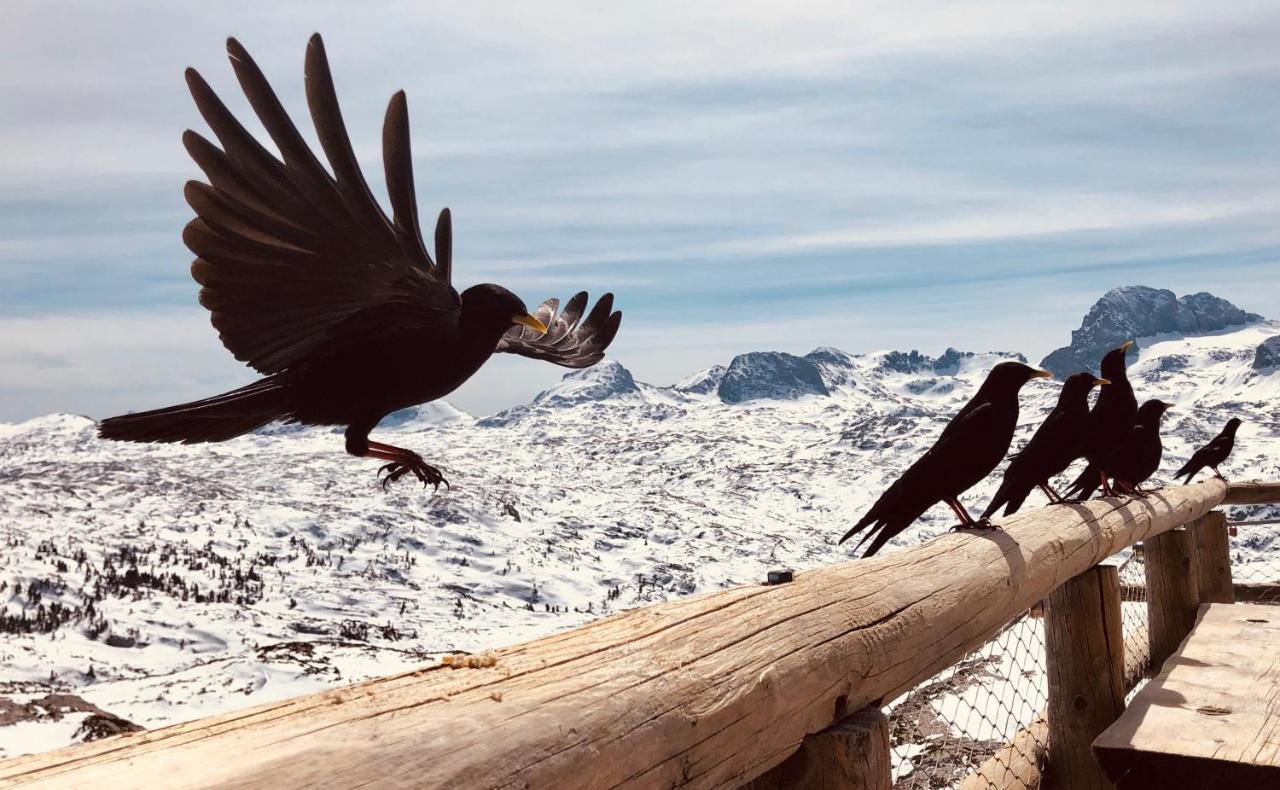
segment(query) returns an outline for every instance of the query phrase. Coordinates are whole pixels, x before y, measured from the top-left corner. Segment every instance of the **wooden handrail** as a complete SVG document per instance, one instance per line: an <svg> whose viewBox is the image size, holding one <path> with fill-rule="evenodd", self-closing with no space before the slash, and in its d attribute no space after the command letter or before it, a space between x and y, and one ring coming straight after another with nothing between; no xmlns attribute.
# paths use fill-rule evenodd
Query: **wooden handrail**
<svg viewBox="0 0 1280 790"><path fill-rule="evenodd" d="M804 735L822 730L848 713L893 698L961 658L1063 582L1127 546L1198 518L1224 501L1227 485L1209 480L1163 490L1147 499L1108 499L1021 513L1004 521L1002 532L947 534L903 551L800 573L792 584L736 588L623 613L574 630L498 651L492 667L455 669L438 666L211 718L0 763L0 785L113 786L161 783L167 787L258 786L333 787L369 783L452 787L733 787L759 775L794 752Z"/></svg>
<svg viewBox="0 0 1280 790"><path fill-rule="evenodd" d="M1231 482L1226 496L1223 500L1224 504L1241 504L1245 505L1258 504L1269 504L1280 503L1280 482L1271 482L1250 481L1246 482Z"/></svg>

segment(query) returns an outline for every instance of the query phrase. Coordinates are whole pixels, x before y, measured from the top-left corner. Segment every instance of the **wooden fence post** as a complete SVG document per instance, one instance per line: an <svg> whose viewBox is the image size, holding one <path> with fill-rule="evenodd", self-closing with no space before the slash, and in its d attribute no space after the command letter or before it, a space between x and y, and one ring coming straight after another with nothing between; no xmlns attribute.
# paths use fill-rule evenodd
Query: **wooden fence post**
<svg viewBox="0 0 1280 790"><path fill-rule="evenodd" d="M1211 511L1190 524L1187 528L1194 534L1196 545L1195 558L1200 603L1235 603L1233 588L1228 531L1225 514L1220 511Z"/></svg>
<svg viewBox="0 0 1280 790"><path fill-rule="evenodd" d="M1196 542L1193 533L1181 527L1157 535L1144 541L1144 553L1149 621L1148 630L1150 649L1150 675L1158 674L1165 660L1175 652L1194 624L1199 604L1199 583L1196 577L1197 564L1194 560Z"/></svg>
<svg viewBox="0 0 1280 790"><path fill-rule="evenodd" d="M789 788L804 790L890 790L892 785L889 735L887 717L877 708L867 708L822 731L805 737L797 751L780 765L742 786L742 790L783 790Z"/></svg>
<svg viewBox="0 0 1280 790"><path fill-rule="evenodd" d="M1124 709L1125 686L1124 669L1124 641L1118 568L1100 564L1066 582L1050 594L1046 611L1046 649L1048 689L1049 761L1044 772L1046 788L1113 788L1093 757L1090 749L1094 739L1120 716Z"/></svg>

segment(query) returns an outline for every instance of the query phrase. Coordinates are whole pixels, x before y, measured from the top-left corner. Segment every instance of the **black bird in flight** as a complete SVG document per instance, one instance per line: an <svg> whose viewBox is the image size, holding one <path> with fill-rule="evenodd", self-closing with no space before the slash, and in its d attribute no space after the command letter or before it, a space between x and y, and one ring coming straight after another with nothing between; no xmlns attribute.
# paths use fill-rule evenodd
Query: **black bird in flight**
<svg viewBox="0 0 1280 790"><path fill-rule="evenodd" d="M311 425L344 425L347 452L386 461L384 486L410 472L425 485L446 483L440 471L412 451L369 440L369 432L390 412L446 396L473 375L494 352L518 354L578 369L598 363L620 327L621 312L612 312L613 295L604 295L583 319L588 294L578 292L560 311L558 299L549 299L531 313L517 296L497 284L474 285L459 294L452 285L451 215L443 209L434 231L435 260L427 253L417 212L405 93L397 92L389 102L382 133L383 161L392 214L388 218L368 187L344 125L321 37L311 37L305 59L305 88L309 111L330 169L326 170L286 113L258 66L235 38L227 41L228 56L242 89L281 157L270 152L242 126L198 73L188 68L186 78L197 107L222 147L188 129L182 142L210 182L188 181L184 195L197 215L186 227L182 238L196 256L190 270L224 346L266 377L239 389L188 404L105 419L98 428L104 438L140 442L210 442L231 439L278 419Z"/></svg>
<svg viewBox="0 0 1280 790"><path fill-rule="evenodd" d="M1111 384L1109 380L1082 372L1069 376L1065 382L1057 403L1028 443L1012 460L997 492L981 518L986 520L1003 505L1006 516L1016 513L1033 487L1039 487L1052 505L1064 501L1051 486L1051 480L1084 453L1084 432L1089 416L1088 394L1094 386Z"/></svg>
<svg viewBox="0 0 1280 790"><path fill-rule="evenodd" d="M1134 343L1130 340L1105 355L1101 363L1101 376L1112 383L1102 389L1096 402L1090 413L1084 436L1085 447L1084 454L1089 463L1072 484L1066 495L1068 499L1078 500L1089 499L1098 487L1102 487L1104 496L1115 496L1109 482L1108 461L1112 453L1125 440L1133 426L1137 412L1137 401L1127 377L1125 354Z"/></svg>
<svg viewBox="0 0 1280 790"><path fill-rule="evenodd" d="M1195 452L1191 457L1174 475L1175 479L1185 477L1184 483L1190 483L1197 473L1207 466L1213 470L1216 477L1221 480L1226 480L1218 470L1218 466L1223 463L1233 450L1236 432L1241 423L1239 418L1231 418L1221 432L1209 443Z"/></svg>
<svg viewBox="0 0 1280 790"><path fill-rule="evenodd" d="M1153 399L1147 401L1139 408L1135 424L1124 441L1112 454L1107 467L1116 487L1122 492L1138 496L1145 496L1150 492L1141 488L1141 484L1149 479L1159 468L1163 450L1159 431L1161 419L1166 410L1172 408L1172 404Z"/></svg>
<svg viewBox="0 0 1280 790"><path fill-rule="evenodd" d="M880 497L863 518L840 539L840 544L866 528L871 528L854 549L874 538L862 557L871 557L891 538L901 532L937 502L945 501L960 520L960 527L988 526L986 522L975 522L958 499L959 495L987 476L1004 459L1012 440L1018 417L1018 392L1032 377L1050 378L1051 374L1018 362L1002 362L993 367L976 394L948 424L932 448L904 472Z"/></svg>

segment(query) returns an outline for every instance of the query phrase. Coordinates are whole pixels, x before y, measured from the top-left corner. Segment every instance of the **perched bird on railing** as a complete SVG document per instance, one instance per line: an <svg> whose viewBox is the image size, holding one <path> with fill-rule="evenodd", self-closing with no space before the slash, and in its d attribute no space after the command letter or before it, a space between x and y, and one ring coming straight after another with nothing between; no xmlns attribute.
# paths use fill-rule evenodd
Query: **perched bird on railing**
<svg viewBox="0 0 1280 790"><path fill-rule="evenodd" d="M1127 377L1125 358L1127 351L1134 343L1130 340L1105 355L1101 363L1101 376L1112 383L1102 390L1089 416L1085 433L1085 456L1089 463L1072 484L1066 494L1066 498L1076 500L1088 499L1100 485L1104 496L1114 496L1109 480L1108 460L1116 448L1125 441L1134 424L1137 411L1137 401Z"/></svg>
<svg viewBox="0 0 1280 790"><path fill-rule="evenodd" d="M975 522L958 499L959 495L987 476L1007 454L1017 423L1019 390L1032 378L1050 378L1052 374L1018 362L1002 362L992 369L976 394L948 424L934 445L886 490L861 520L840 538L840 544L867 527L871 528L854 549L873 539L863 557L872 556L891 538L901 532L936 503L945 501L960 520L959 527L991 527L988 521Z"/></svg>
<svg viewBox="0 0 1280 790"><path fill-rule="evenodd" d="M1161 419L1166 410L1172 408L1172 404L1153 399L1143 403L1138 412L1135 424L1125 440L1109 457L1108 469L1116 488L1125 493L1144 497L1151 492L1140 487L1158 470L1163 450L1159 429Z"/></svg>
<svg viewBox="0 0 1280 790"><path fill-rule="evenodd" d="M427 254L417 212L405 93L395 93L387 109L382 136L385 179L393 212L389 218L373 196L360 169L341 116L322 40L313 35L305 57L306 97L315 130L332 172L326 170L294 125L256 64L237 40L228 40L228 55L242 89L283 160L276 158L239 123L200 75L190 68L185 76L197 106L222 148L187 130L183 143L210 181L187 183L184 196L198 216L184 230L184 242L197 256L190 269L225 348L267 377L239 389L192 403L105 419L98 428L104 438L145 442L209 442L231 439L278 419L311 425L344 425L347 452L384 461L385 485L411 473L425 485L446 483L442 474L415 452L369 440L369 432L390 412L446 396L473 375L494 352L513 353L579 369L599 362L619 328L621 313L612 311L613 296L607 293L583 319L588 297L579 292L560 311L558 300L549 299L531 313L519 297L497 284L475 285L459 294L452 285L451 214L442 210L434 232L436 259Z"/></svg>
<svg viewBox="0 0 1280 790"><path fill-rule="evenodd" d="M1237 430L1242 420L1232 417L1221 432L1205 446L1196 451L1186 463L1174 475L1175 479L1185 477L1184 483L1190 483L1196 474L1206 466L1212 469L1217 479L1226 480L1219 471L1218 466L1223 463L1233 450Z"/></svg>
<svg viewBox="0 0 1280 790"><path fill-rule="evenodd" d="M1003 505L1006 516L1016 513L1033 487L1039 487L1052 504L1061 503L1062 497L1052 488L1051 479L1063 471L1084 452L1084 432L1089 416L1088 394L1094 386L1111 384L1109 380L1084 372L1071 375L1065 381L1057 403L1025 447L1013 457L997 492L981 518L986 520Z"/></svg>

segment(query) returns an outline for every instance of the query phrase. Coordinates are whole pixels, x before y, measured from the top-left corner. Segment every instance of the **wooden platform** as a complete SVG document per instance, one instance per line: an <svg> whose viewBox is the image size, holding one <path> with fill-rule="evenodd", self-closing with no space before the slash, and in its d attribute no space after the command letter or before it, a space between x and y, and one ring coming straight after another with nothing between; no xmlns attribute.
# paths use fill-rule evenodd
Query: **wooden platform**
<svg viewBox="0 0 1280 790"><path fill-rule="evenodd" d="M1141 690L1118 720L1096 739L1092 748L1099 762L1118 788L1206 788L1215 787L1280 788L1280 607L1239 604L1202 604L1193 631L1163 666L1160 674Z"/></svg>

